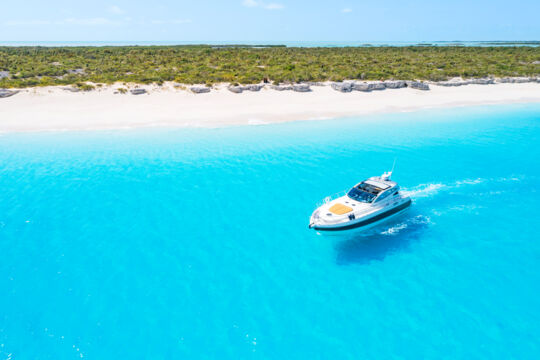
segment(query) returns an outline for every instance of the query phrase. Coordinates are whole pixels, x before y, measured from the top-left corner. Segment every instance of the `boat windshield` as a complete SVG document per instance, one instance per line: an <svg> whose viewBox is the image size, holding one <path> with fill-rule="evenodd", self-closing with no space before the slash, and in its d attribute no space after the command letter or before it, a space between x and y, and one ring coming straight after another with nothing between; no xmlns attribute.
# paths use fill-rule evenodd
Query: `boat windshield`
<svg viewBox="0 0 540 360"><path fill-rule="evenodd" d="M352 199L361 202L367 203L371 203L376 196L376 195L362 190L357 188L356 186L349 191L347 195Z"/></svg>
<svg viewBox="0 0 540 360"><path fill-rule="evenodd" d="M371 203L383 189L368 183L364 182L354 187L349 191L347 195L352 199L360 202Z"/></svg>

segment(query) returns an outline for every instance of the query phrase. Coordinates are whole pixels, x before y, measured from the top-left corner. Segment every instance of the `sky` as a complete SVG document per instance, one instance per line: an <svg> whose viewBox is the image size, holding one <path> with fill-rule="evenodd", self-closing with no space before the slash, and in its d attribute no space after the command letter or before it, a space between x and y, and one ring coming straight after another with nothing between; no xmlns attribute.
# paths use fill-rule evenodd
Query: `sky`
<svg viewBox="0 0 540 360"><path fill-rule="evenodd" d="M16 1L0 0L0 42L19 41L179 41L209 42L306 41L410 41L540 40L540 0L449 0L445 1L431 0L334 0L330 1L316 0L149 0L98 0L88 1L66 0L22 0Z"/></svg>

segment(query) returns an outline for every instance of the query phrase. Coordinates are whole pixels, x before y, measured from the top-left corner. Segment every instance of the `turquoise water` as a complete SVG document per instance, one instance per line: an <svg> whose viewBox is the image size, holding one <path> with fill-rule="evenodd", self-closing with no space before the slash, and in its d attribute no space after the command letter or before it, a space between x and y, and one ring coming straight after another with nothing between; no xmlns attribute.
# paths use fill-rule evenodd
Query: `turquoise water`
<svg viewBox="0 0 540 360"><path fill-rule="evenodd" d="M540 243L537 229L540 174L540 104L429 111L373 116L368 119L347 119L219 129L166 129L73 133L12 134L0 136L0 359L479 359L537 359L540 355ZM412 210L364 235L322 237L306 227L316 201L390 168L395 157L397 162L394 178L414 199Z"/></svg>

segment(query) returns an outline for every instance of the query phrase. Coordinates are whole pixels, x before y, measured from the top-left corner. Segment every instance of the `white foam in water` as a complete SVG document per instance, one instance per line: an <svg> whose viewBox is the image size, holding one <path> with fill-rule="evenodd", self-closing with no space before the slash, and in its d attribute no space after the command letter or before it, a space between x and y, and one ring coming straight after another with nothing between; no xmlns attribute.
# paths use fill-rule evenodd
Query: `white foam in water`
<svg viewBox="0 0 540 360"><path fill-rule="evenodd" d="M409 196L414 199L419 199L432 197L441 191L447 191L465 186L472 186L489 182L502 183L519 181L523 180L523 176L508 176L510 177L486 178L480 178L459 180L449 184L438 183L424 184L419 185L409 190L404 188L402 191L404 195ZM459 205L442 210L432 209L431 213L436 216L440 216L449 211L455 211L468 212L478 214L478 210L482 208L481 206L471 205ZM380 234L387 235L395 234L407 227L407 223L403 223L390 228ZM491 190L491 191L479 193L475 193L476 196L495 195L499 195L505 191L500 191Z"/></svg>
<svg viewBox="0 0 540 360"><path fill-rule="evenodd" d="M450 207L449 210L456 211L462 211L478 213L476 210L485 208L483 206L471 204L472 205L458 205Z"/></svg>
<svg viewBox="0 0 540 360"><path fill-rule="evenodd" d="M399 231L404 229L407 228L407 224L403 223L401 223L386 230L380 233L383 235L392 235L399 232Z"/></svg>
<svg viewBox="0 0 540 360"><path fill-rule="evenodd" d="M456 181L455 184L456 186L465 185L472 185L481 183L486 181L486 179L478 178L476 179L468 179L460 181Z"/></svg>
<svg viewBox="0 0 540 360"><path fill-rule="evenodd" d="M505 178L507 177L503 177L496 180L501 182L514 181L519 181L522 179L518 177L513 177Z"/></svg>
<svg viewBox="0 0 540 360"><path fill-rule="evenodd" d="M440 183L435 183L437 184L425 184L419 185L411 190L405 190L403 191L404 195L412 197L427 197L435 193L442 188L448 186Z"/></svg>
<svg viewBox="0 0 540 360"><path fill-rule="evenodd" d="M431 196L437 193L442 189L450 189L466 185L475 185L491 181L496 182L521 181L521 179L517 177L500 177L502 178L484 179L486 178L467 179L455 181L453 184L444 184L440 183L426 184L422 184L417 186L410 190L403 189L403 193L408 196L415 198L422 198Z"/></svg>
<svg viewBox="0 0 540 360"><path fill-rule="evenodd" d="M401 223L395 225L385 230L380 233L382 235L395 235L399 233L401 231L408 228L410 224L411 225L418 225L423 224L427 225L432 223L430 218L422 215L418 215L414 217L409 219Z"/></svg>

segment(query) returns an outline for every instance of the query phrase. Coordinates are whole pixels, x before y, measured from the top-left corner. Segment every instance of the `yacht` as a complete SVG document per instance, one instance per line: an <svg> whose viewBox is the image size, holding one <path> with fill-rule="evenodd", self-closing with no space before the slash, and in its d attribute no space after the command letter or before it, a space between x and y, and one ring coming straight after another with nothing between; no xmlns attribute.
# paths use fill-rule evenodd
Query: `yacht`
<svg viewBox="0 0 540 360"><path fill-rule="evenodd" d="M357 184L343 196L327 197L311 215L309 227L319 231L337 231L353 229L365 229L401 213L411 206L412 200L407 196L402 194L397 183L391 180L391 176L392 172L385 172L383 175L370 178Z"/></svg>

